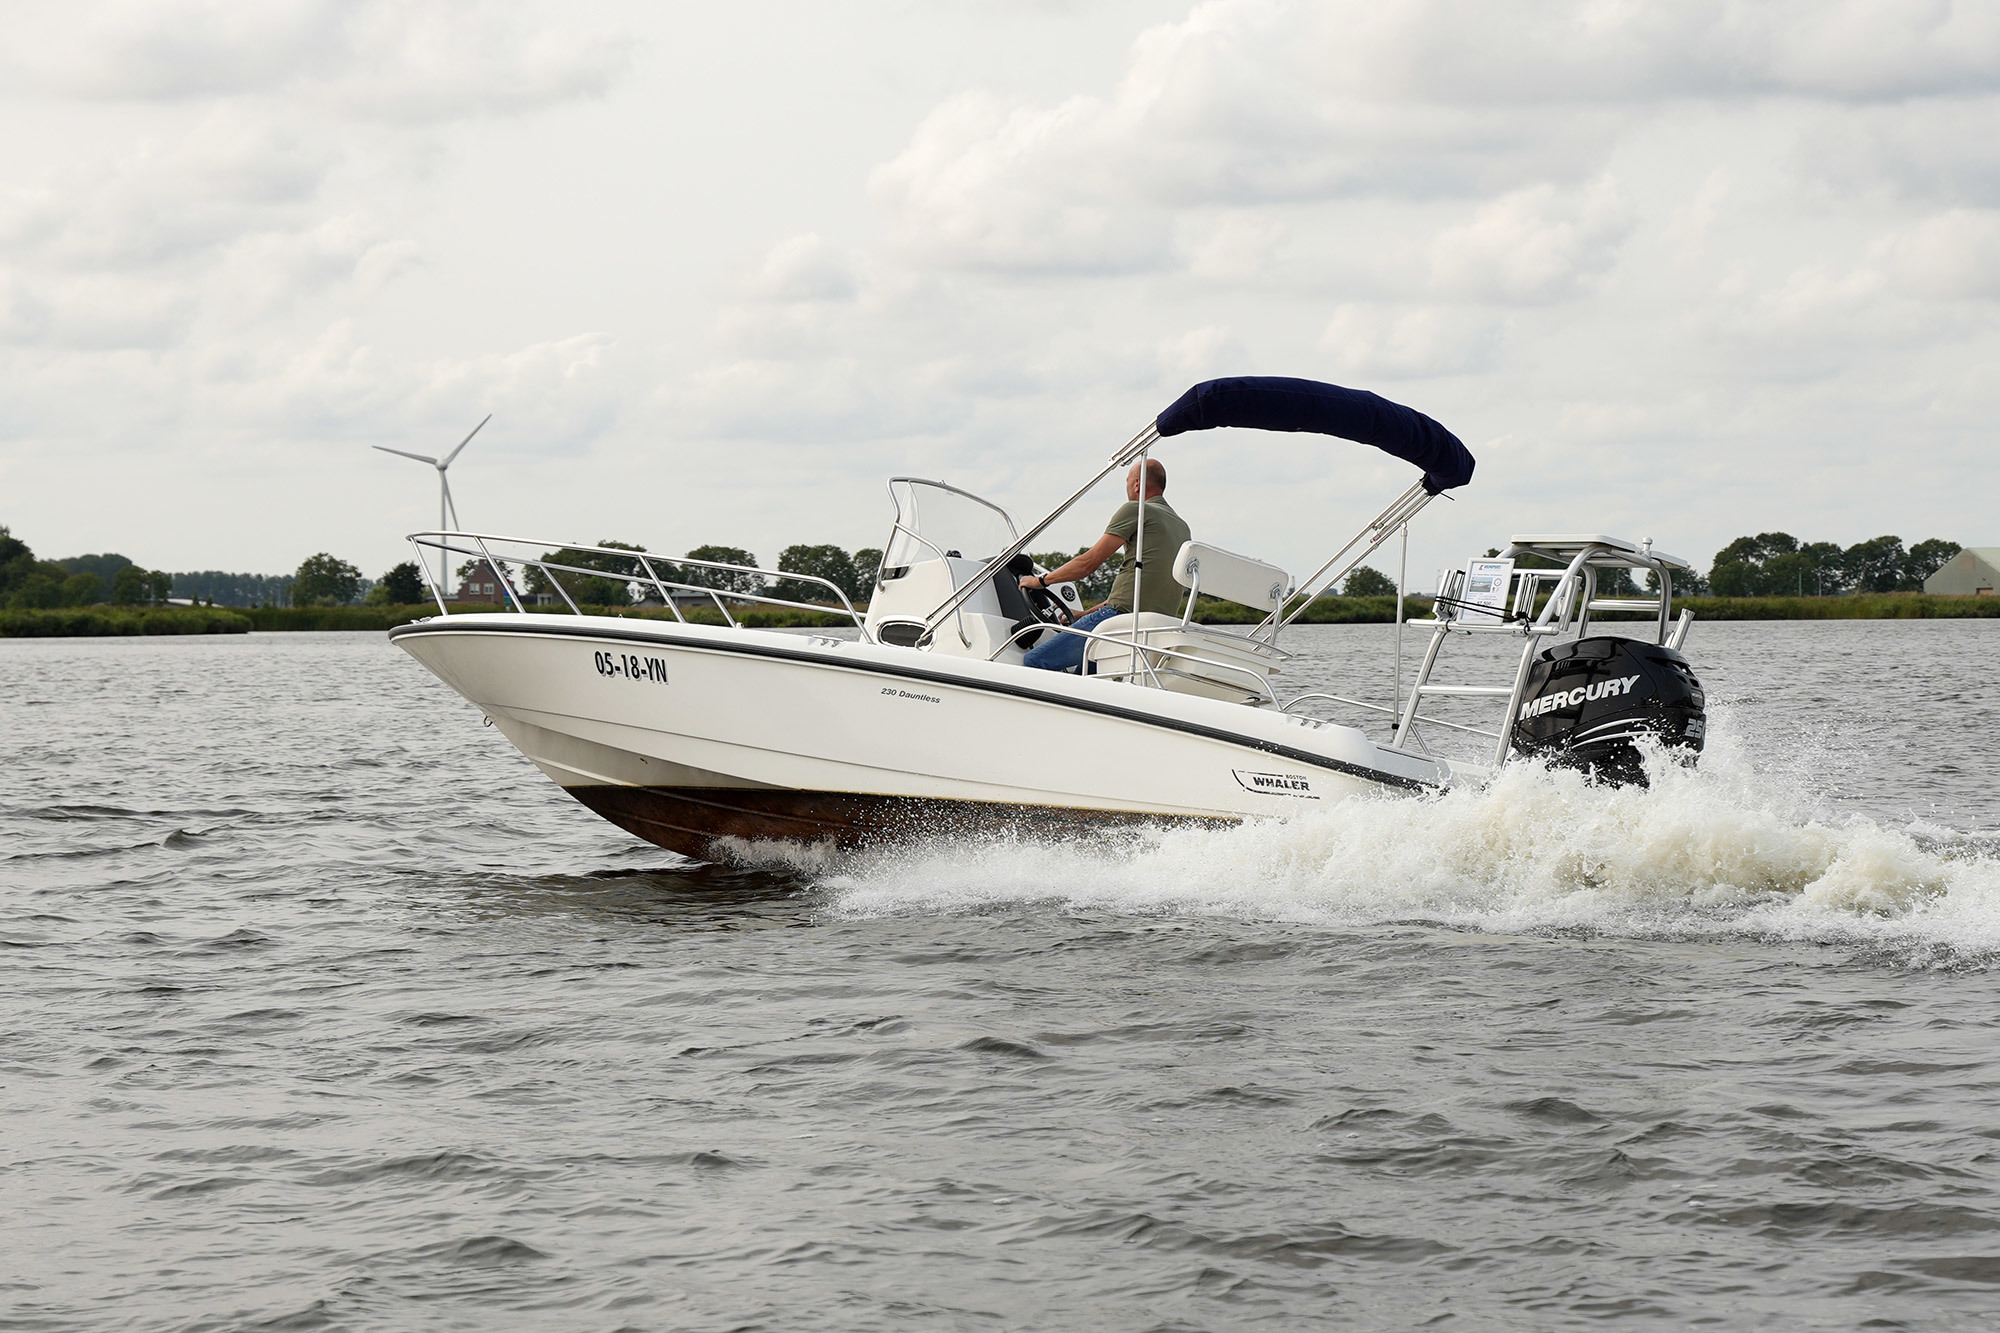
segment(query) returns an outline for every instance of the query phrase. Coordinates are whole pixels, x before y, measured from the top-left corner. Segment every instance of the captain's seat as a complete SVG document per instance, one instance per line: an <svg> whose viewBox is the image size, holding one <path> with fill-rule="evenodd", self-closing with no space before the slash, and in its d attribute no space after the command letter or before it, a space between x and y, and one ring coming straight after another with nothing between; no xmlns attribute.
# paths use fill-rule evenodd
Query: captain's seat
<svg viewBox="0 0 2000 1333"><path fill-rule="evenodd" d="M1204 594L1243 606L1265 617L1280 608L1296 587L1293 577L1276 565L1190 540L1181 546L1172 567L1173 577L1189 594L1181 618L1154 612L1118 615L1099 624L1085 648L1086 672L1183 693L1254 704L1272 700L1268 679L1291 655L1258 638L1191 622L1197 596Z"/></svg>

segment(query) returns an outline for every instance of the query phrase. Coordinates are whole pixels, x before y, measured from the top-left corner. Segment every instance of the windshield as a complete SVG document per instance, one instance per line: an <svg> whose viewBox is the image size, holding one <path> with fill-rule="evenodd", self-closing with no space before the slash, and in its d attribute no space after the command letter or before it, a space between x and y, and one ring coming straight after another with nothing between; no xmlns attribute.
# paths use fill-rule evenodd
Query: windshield
<svg viewBox="0 0 2000 1333"><path fill-rule="evenodd" d="M883 559L885 568L902 568L947 556L988 560L1015 541L1017 534L1009 515L997 506L944 483L911 478L893 478L889 485L896 511L895 525Z"/></svg>

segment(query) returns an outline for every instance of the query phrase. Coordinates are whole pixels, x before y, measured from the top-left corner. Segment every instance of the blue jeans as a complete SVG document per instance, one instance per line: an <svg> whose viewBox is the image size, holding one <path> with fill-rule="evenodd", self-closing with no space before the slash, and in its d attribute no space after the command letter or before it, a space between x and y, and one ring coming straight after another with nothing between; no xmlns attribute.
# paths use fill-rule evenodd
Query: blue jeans
<svg viewBox="0 0 2000 1333"><path fill-rule="evenodd" d="M1026 653L1022 663L1031 668L1060 671L1076 671L1082 664L1087 640L1076 635L1061 633L1053 630L1044 633L1040 642ZM1089 630L1122 612L1109 606L1103 606L1078 618L1071 628Z"/></svg>

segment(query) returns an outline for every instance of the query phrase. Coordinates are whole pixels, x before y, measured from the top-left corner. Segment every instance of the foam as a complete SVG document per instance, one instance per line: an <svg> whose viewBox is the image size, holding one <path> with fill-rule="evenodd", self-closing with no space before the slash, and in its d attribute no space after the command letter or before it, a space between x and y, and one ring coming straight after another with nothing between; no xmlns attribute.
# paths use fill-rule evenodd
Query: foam
<svg viewBox="0 0 2000 1333"><path fill-rule="evenodd" d="M1650 787L1608 788L1530 764L1510 764L1491 785L1423 799L1386 795L1335 802L1286 819L1226 828L1150 829L1053 842L1032 836L942 837L844 859L809 851L796 866L826 889L837 913L967 912L1030 904L1134 914L1172 914L1336 924L1424 920L1467 929L1508 933L1574 931L1654 937L1733 935L1884 946L1908 957L2000 960L2000 841L1914 821L1901 826L1831 812L1794 778L1759 774L1723 727L1699 769L1649 758Z"/></svg>

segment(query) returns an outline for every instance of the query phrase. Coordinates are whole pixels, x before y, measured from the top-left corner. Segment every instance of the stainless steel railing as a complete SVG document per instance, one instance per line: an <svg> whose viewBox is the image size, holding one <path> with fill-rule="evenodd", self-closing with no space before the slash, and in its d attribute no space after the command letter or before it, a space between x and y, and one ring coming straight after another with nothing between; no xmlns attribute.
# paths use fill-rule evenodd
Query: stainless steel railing
<svg viewBox="0 0 2000 1333"><path fill-rule="evenodd" d="M650 587L678 622L687 623L673 593L679 592L710 600L730 627L739 627L728 603L737 602L824 614L845 614L866 640L872 642L863 617L840 586L825 578L803 573L624 549L481 533L435 530L410 534L409 540L420 552L438 552L441 568L448 568L453 556L466 556L482 562L493 570L509 608L523 614L529 610L507 568L542 571L544 580L573 614L585 614L558 574ZM818 603L771 595L769 588L780 582L817 585L831 593L831 603ZM594 567L553 559L560 552L606 557L623 568ZM447 601L425 558L416 561L442 614L450 614ZM733 579L738 586L723 586L676 577L683 570L698 570ZM524 554L527 548L539 548L540 554ZM754 579L757 592L743 585Z"/></svg>

